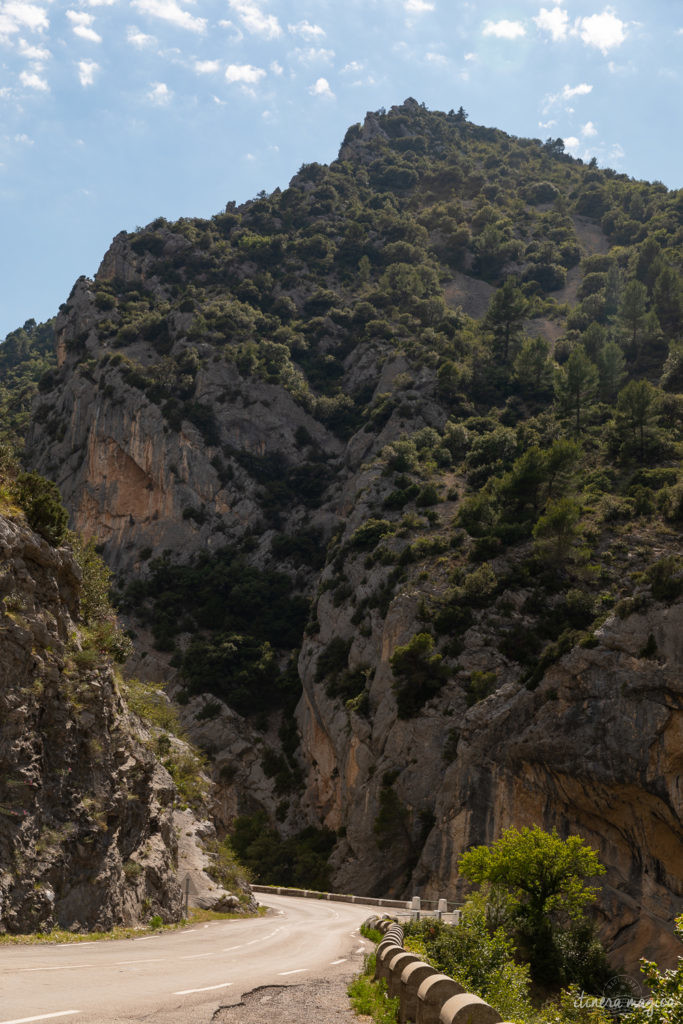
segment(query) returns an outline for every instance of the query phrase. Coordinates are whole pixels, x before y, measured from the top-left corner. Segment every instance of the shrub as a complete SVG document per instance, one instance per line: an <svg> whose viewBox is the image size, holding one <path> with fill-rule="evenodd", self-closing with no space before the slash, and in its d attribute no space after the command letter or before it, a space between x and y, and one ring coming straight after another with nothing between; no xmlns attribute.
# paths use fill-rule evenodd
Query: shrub
<svg viewBox="0 0 683 1024"><path fill-rule="evenodd" d="M54 546L58 546L65 540L67 532L68 514L62 503L60 494L55 484L35 473L23 473L18 476L15 486L16 497L26 516L29 526Z"/></svg>
<svg viewBox="0 0 683 1024"><path fill-rule="evenodd" d="M443 655L434 652L434 637L428 633L415 634L407 644L397 647L391 658L391 667L396 678L393 685L399 718L409 718L418 713L425 703L439 692L449 675L447 667L443 663Z"/></svg>
<svg viewBox="0 0 683 1024"><path fill-rule="evenodd" d="M385 519L381 519L371 518L355 530L350 539L350 544L354 547L363 550L372 550L382 538L395 533L396 528L395 524Z"/></svg>

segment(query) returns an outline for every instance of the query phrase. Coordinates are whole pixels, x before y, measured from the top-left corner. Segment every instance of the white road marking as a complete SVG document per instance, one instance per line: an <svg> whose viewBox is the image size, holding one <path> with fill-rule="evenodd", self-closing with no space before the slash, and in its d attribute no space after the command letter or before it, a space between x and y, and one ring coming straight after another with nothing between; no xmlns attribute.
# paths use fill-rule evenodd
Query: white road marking
<svg viewBox="0 0 683 1024"><path fill-rule="evenodd" d="M44 971L56 971L89 968L94 967L94 964L75 964L77 965L52 966L29 968L18 968L17 973ZM82 1011L73 1011L77 1013Z"/></svg>
<svg viewBox="0 0 683 1024"><path fill-rule="evenodd" d="M149 959L140 959L125 961L115 962L114 966L115 965L122 965L139 964L161 962L165 961L168 958L151 958Z"/></svg>
<svg viewBox="0 0 683 1024"><path fill-rule="evenodd" d="M15 1019L0 1022L0 1024L29 1024L29 1022L39 1021L72 1015L82 1012L77 1010L66 1010L47 1014Z"/></svg>
<svg viewBox="0 0 683 1024"><path fill-rule="evenodd" d="M202 988L195 988L187 990L182 990L172 993L175 995L180 995L189 994L207 991L212 991L232 986L234 983L224 983Z"/></svg>
<svg viewBox="0 0 683 1024"><path fill-rule="evenodd" d="M361 946L356 949L356 953L363 952L365 951L365 947L363 946Z"/></svg>
<svg viewBox="0 0 683 1024"><path fill-rule="evenodd" d="M179 959L184 960L203 958L219 955L218 951L210 952L202 954L199 954L184 956Z"/></svg>
<svg viewBox="0 0 683 1024"><path fill-rule="evenodd" d="M233 951L238 949L243 948L243 944L241 944L236 946L224 948L221 952L226 952Z"/></svg>
<svg viewBox="0 0 683 1024"><path fill-rule="evenodd" d="M337 965L346 962L347 958L342 958L331 962L330 965Z"/></svg>
<svg viewBox="0 0 683 1024"><path fill-rule="evenodd" d="M279 976L286 976L298 973L305 973L309 969L297 969L284 972L279 972Z"/></svg>

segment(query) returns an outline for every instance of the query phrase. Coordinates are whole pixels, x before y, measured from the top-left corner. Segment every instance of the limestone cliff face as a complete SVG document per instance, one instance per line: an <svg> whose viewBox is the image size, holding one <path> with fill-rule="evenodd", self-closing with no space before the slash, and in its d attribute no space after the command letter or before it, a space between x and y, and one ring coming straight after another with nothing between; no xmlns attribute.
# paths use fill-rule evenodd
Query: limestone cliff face
<svg viewBox="0 0 683 1024"><path fill-rule="evenodd" d="M295 464L303 461L296 431L305 431L310 443L334 459L342 452L338 440L296 403L286 391L259 380L242 378L233 365L211 361L211 345L191 346L187 336L188 316L178 315L171 328L176 355L191 347L202 362L191 383L193 402L213 415L217 432L210 442L188 418L172 430L159 405L130 381L130 359L138 360L143 367L159 361L153 347L140 338L127 348L124 361L98 331L104 315L96 309L93 283L81 278L75 286L67 309L55 321L62 387L51 395L31 427L27 441L32 466L56 481L71 513L73 526L87 538L96 536L110 565L128 570L138 565L138 551L182 550L184 555L243 537L261 514L258 483L246 470L226 456L230 483L217 467L216 454L232 450L259 458L273 454ZM113 267L127 280L144 274L144 260L138 261L118 238L103 263L104 280ZM294 508L287 518L296 523L303 510Z"/></svg>
<svg viewBox="0 0 683 1024"><path fill-rule="evenodd" d="M470 846L493 841L505 827L539 824L563 835L580 833L598 852L608 871L600 900L601 932L617 963L632 969L641 955L674 963L678 946L667 923L679 912L683 893L680 872L683 748L683 684L679 673L683 657L683 604L654 608L646 614L610 618L596 635L596 647L575 649L550 668L535 692L511 681L467 711L452 692L432 702L419 720L398 720L388 685L388 658L414 614L407 599L394 604L386 620L381 654L370 696L375 708L371 723L355 714L343 714L304 670L305 692L298 711L309 767L306 801L332 828L344 823L347 836L334 855L339 890L386 891L405 896L419 890L426 898L463 893L456 860ZM380 813L390 790L393 821L388 832L392 856L384 856ZM656 658L641 654L651 634L656 639Z"/></svg>
<svg viewBox="0 0 683 1024"><path fill-rule="evenodd" d="M91 669L81 655L77 608L81 573L67 548L55 549L18 521L0 516L0 635L3 643L0 664L0 930L16 933L60 927L77 930L139 924L157 913L167 922L181 918L183 870L195 869L198 856L179 858L177 828L198 825L190 811L174 821L179 796L172 778L137 735L139 730L117 690L112 669L105 663Z"/></svg>

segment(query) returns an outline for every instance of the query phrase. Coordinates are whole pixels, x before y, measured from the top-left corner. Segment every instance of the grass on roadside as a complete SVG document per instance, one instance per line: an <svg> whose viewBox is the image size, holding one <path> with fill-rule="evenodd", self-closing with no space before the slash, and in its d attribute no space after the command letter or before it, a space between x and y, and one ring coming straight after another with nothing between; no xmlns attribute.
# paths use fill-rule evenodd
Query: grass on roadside
<svg viewBox="0 0 683 1024"><path fill-rule="evenodd" d="M133 939L166 931L180 930L198 923L222 920L241 920L253 916L261 916L267 912L266 908L259 907L255 915L231 912L218 912L190 907L189 918L170 924L159 924L150 922L150 925L135 927L115 927L109 931L81 932L76 933L63 929L54 929L49 932L39 932L28 934L0 934L0 945L27 945L76 943Z"/></svg>
<svg viewBox="0 0 683 1024"><path fill-rule="evenodd" d="M399 998L388 998L386 983L383 979L375 983L372 979L375 968L375 953L366 957L363 972L348 986L348 993L353 1009L357 1015L370 1016L375 1024L395 1024L398 1019Z"/></svg>

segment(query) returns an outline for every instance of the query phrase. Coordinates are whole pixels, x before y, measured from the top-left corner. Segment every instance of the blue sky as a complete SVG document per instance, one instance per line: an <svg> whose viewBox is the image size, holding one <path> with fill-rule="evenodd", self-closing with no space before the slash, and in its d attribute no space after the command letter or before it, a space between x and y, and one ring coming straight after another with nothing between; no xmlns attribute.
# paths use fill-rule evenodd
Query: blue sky
<svg viewBox="0 0 683 1024"><path fill-rule="evenodd" d="M303 162L333 160L347 127L371 111L412 96L432 109L466 108L472 120L522 136L563 138L568 151L634 176L681 188L683 3L679 0L621 0L606 6L597 0L468 2L457 0L108 0L0 0L0 198L4 236L0 261L0 339L31 316L42 321L55 313L79 274L93 275L114 234L160 217L211 216L231 200L241 201L286 183Z"/></svg>

